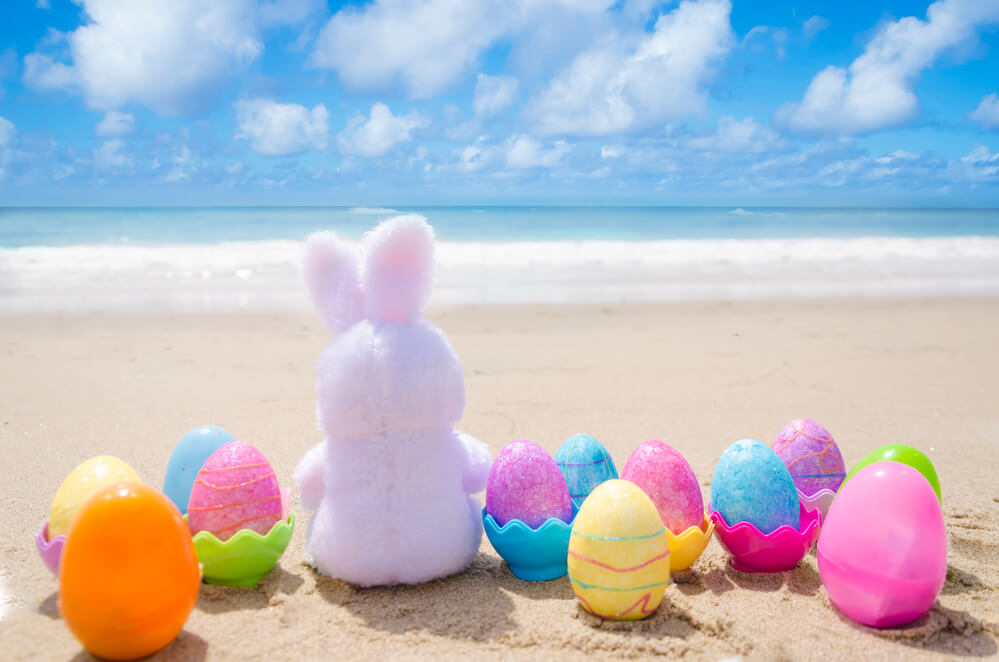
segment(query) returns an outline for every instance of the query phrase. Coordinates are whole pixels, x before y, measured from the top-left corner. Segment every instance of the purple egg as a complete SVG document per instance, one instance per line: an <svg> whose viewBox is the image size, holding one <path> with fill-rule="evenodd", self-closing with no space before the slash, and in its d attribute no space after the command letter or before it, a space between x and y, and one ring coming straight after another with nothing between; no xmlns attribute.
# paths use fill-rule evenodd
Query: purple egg
<svg viewBox="0 0 999 662"><path fill-rule="evenodd" d="M790 421L780 432L771 447L786 465L798 490L806 496L811 496L823 488L836 492L846 475L844 462L838 446L831 435L823 426L808 418L801 418Z"/></svg>
<svg viewBox="0 0 999 662"><path fill-rule="evenodd" d="M501 527L511 520L516 519L523 522L532 529L536 529L549 519L557 518L567 523L572 521L572 504L566 482L553 458L540 446L528 440L510 442L501 451L491 466L486 489L486 511Z"/></svg>

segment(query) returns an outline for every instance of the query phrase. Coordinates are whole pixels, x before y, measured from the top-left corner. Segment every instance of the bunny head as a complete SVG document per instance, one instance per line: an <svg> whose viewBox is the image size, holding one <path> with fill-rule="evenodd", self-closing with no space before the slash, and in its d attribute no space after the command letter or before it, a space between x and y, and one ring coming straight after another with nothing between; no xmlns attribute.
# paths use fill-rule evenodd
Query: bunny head
<svg viewBox="0 0 999 662"><path fill-rule="evenodd" d="M433 231L422 216L408 215L388 219L366 235L359 252L327 232L311 235L306 242L303 272L310 295L322 323L337 335L320 359L318 369L318 420L331 439L358 440L374 435L452 426L461 416L464 406L464 385L460 362L440 330L424 320L421 313L430 292L433 269Z"/></svg>

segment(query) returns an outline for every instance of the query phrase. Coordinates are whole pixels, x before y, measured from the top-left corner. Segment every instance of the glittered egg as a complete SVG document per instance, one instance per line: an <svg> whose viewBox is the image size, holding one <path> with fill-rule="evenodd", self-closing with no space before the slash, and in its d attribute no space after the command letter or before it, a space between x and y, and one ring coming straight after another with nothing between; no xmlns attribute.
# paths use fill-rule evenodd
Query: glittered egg
<svg viewBox="0 0 999 662"><path fill-rule="evenodd" d="M890 461L902 463L914 468L928 481L937 497L938 501L942 501L938 476L932 463L923 452L913 447L902 444L888 444L872 451L853 467L847 475L843 484L851 480L853 476L865 467L877 462Z"/></svg>
<svg viewBox="0 0 999 662"><path fill-rule="evenodd" d="M170 500L152 487L134 482L111 485L95 493L80 509L70 528L61 561L58 600L61 617L74 636L95 656L110 659L133 659L149 655L166 646L177 636L195 605L200 587L200 570L191 536L179 512Z"/></svg>
<svg viewBox="0 0 999 662"><path fill-rule="evenodd" d="M573 516L572 504L566 483L554 460L543 448L528 440L510 442L502 449L490 468L486 490L486 511L501 526L514 519L520 520L535 530L550 518L557 518L567 523L571 523Z"/></svg>
<svg viewBox="0 0 999 662"><path fill-rule="evenodd" d="M618 474L613 461L605 447L595 438L586 434L575 434L565 441L558 450L554 459L564 477L568 487L574 510L578 510L582 503L595 487L607 480L617 478Z"/></svg>
<svg viewBox="0 0 999 662"><path fill-rule="evenodd" d="M800 418L790 421L780 432L770 447L786 465L797 488L803 495L810 496L824 489L836 492L846 475L844 462L838 446L826 428L808 418Z"/></svg>
<svg viewBox="0 0 999 662"><path fill-rule="evenodd" d="M572 526L568 554L568 573L576 598L586 611L605 619L636 620L652 614L661 602L670 577L668 542L665 527L654 504L641 488L627 480L613 479L600 484L583 503Z"/></svg>
<svg viewBox="0 0 999 662"><path fill-rule="evenodd" d="M947 539L944 520L939 502L928 481L915 469L903 463L889 461L869 464L844 484L830 507L817 543L817 562L822 581L830 599L840 610L855 621L875 627L896 627L917 619L930 609L945 583L947 574Z"/></svg>
<svg viewBox="0 0 999 662"><path fill-rule="evenodd" d="M121 482L140 481L139 476L129 465L116 457L105 455L92 458L80 464L67 476L58 489L51 505L48 523L48 534L50 539L68 533L72 522L82 504L95 493L108 486Z"/></svg>
<svg viewBox="0 0 999 662"><path fill-rule="evenodd" d="M188 521L192 535L206 530L224 542L241 529L250 529L264 536L282 517L281 493L273 468L261 452L252 445L241 442L229 442L211 454L199 471L192 488L188 509Z"/></svg>
<svg viewBox="0 0 999 662"><path fill-rule="evenodd" d="M679 534L693 526L701 527L704 519L703 499L698 482L691 467L684 457L671 446L661 441L653 440L644 443L637 447L628 458L622 471L621 478L635 483L648 495L656 507L665 526L674 534Z"/></svg>
<svg viewBox="0 0 999 662"><path fill-rule="evenodd" d="M796 487L787 468L778 456L767 446L757 440L743 439L732 444L722 455L715 468L711 488L711 507L721 515L730 526L747 521L765 535L786 524L796 530L800 528L800 507Z"/></svg>
<svg viewBox="0 0 999 662"><path fill-rule="evenodd" d="M182 514L186 514L192 487L200 469L211 454L224 445L235 440L233 436L223 428L211 424L190 429L179 441L170 457L165 477L163 492L178 508Z"/></svg>

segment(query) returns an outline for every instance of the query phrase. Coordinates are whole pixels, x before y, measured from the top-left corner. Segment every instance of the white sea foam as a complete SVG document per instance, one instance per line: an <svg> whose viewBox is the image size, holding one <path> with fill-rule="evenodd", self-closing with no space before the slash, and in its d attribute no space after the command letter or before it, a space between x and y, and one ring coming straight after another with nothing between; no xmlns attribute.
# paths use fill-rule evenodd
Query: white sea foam
<svg viewBox="0 0 999 662"><path fill-rule="evenodd" d="M999 295L999 237L861 238L716 239L641 241L440 242L437 249L438 269L434 304L660 301L779 298L963 295ZM123 310L303 310L308 308L298 269L302 243L289 240L200 244L38 246L0 250L0 311Z"/></svg>
<svg viewBox="0 0 999 662"><path fill-rule="evenodd" d="M397 210L389 208L352 207L349 211L354 214L375 215L382 215L395 214L399 213Z"/></svg>

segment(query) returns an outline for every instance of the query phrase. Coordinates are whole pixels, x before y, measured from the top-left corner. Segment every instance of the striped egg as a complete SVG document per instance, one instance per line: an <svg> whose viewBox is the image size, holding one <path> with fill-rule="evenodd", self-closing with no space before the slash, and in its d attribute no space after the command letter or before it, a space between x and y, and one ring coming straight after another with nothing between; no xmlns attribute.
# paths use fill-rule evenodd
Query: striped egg
<svg viewBox="0 0 999 662"><path fill-rule="evenodd" d="M600 484L583 503L573 523L568 552L568 573L575 594L584 610L602 618L617 620L637 620L651 615L661 602L670 577L668 543L665 527L654 504L641 488L628 481L613 479Z"/></svg>
<svg viewBox="0 0 999 662"><path fill-rule="evenodd" d="M827 429L813 420L806 418L800 418L791 421L781 430L771 445L772 450L782 459L789 471L797 489L806 496L811 496L824 488L836 493L846 476L843 458L837 444Z"/></svg>
<svg viewBox="0 0 999 662"><path fill-rule="evenodd" d="M222 446L209 456L199 472L192 488L188 508L188 521L192 535L206 530L224 542L241 529L249 529L265 536L275 523L281 519L282 505L280 489L273 469L262 453L249 443L231 442Z"/></svg>
<svg viewBox="0 0 999 662"><path fill-rule="evenodd" d="M574 509L576 512L589 494L600 484L607 480L619 477L613 461L605 447L595 438L586 434L575 434L565 441L558 450L554 458L567 484Z"/></svg>

